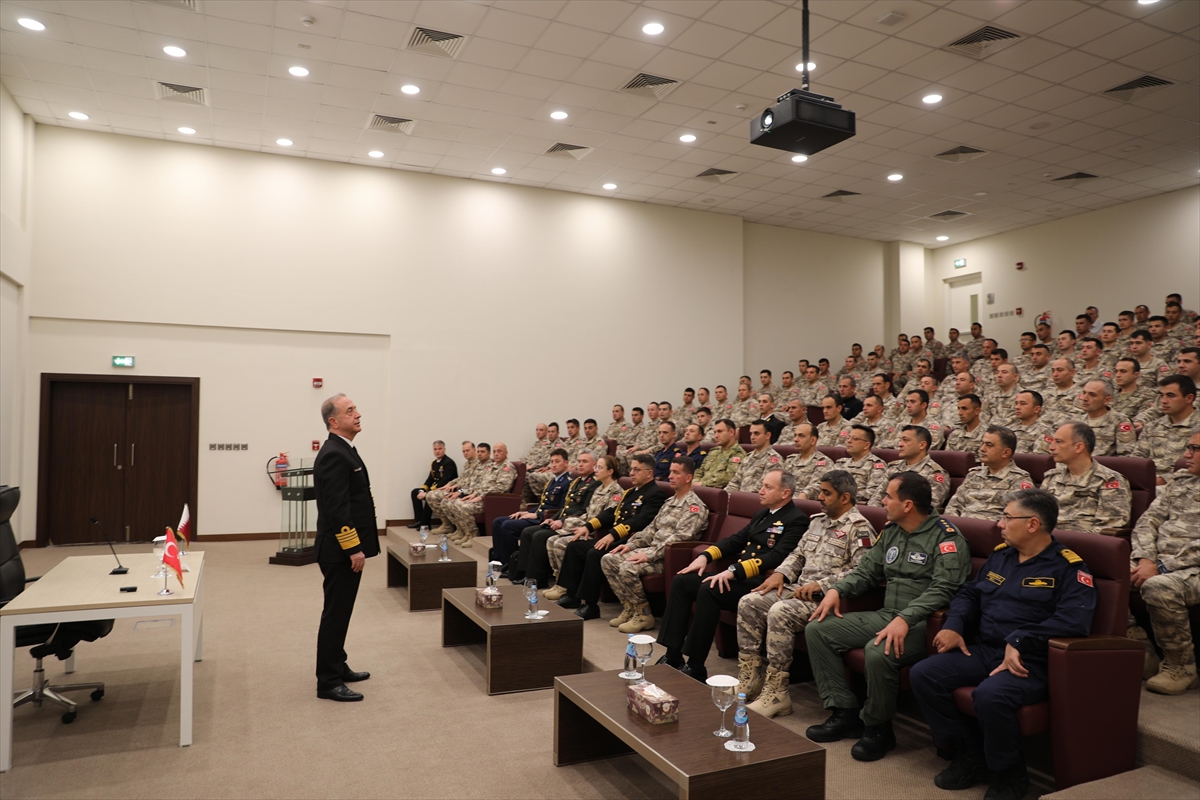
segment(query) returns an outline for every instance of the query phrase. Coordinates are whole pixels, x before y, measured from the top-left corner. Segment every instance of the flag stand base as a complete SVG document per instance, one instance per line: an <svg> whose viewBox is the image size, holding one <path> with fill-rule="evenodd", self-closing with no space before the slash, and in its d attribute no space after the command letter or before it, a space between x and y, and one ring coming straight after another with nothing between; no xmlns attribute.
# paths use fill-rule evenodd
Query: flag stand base
<svg viewBox="0 0 1200 800"><path fill-rule="evenodd" d="M295 548L280 549L274 556L269 557L269 563L275 565L302 566L316 562L315 547Z"/></svg>
<svg viewBox="0 0 1200 800"><path fill-rule="evenodd" d="M167 583L168 577L164 569L164 573L163 577L164 581L164 585L163 589L156 593L161 596L171 595L175 593L167 587Z"/></svg>

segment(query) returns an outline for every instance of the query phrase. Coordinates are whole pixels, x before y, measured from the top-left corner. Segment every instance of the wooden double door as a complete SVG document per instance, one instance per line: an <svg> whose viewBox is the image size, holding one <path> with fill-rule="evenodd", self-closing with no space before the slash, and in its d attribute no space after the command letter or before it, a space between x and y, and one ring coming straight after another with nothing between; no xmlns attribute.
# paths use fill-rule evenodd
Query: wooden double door
<svg viewBox="0 0 1200 800"><path fill-rule="evenodd" d="M198 511L196 506L199 380L190 378L149 378L125 379L114 376L43 375L38 506L38 546L92 543L105 541L93 519L98 520L110 539L117 542L145 542L163 534L165 526L176 526L184 504L188 502L195 531Z"/></svg>

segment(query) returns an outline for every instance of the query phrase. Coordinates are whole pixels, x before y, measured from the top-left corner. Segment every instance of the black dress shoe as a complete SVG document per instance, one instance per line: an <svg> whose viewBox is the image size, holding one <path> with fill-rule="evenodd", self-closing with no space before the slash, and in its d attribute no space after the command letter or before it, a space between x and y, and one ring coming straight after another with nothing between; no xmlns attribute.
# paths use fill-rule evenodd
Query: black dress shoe
<svg viewBox="0 0 1200 800"><path fill-rule="evenodd" d="M858 738L862 736L864 731L864 726L860 718L858 709L834 708L829 718L820 725L810 726L805 733L806 737L815 742L824 743L839 741L845 738Z"/></svg>
<svg viewBox="0 0 1200 800"><path fill-rule="evenodd" d="M580 605L574 612L576 616L586 620L596 619L600 617L600 612L596 604L585 604Z"/></svg>
<svg viewBox="0 0 1200 800"><path fill-rule="evenodd" d="M949 767L936 775L934 781L937 787L944 790L961 790L969 788L979 783L990 782L994 776L988 768L979 744L971 740L958 740L954 749L955 754Z"/></svg>
<svg viewBox="0 0 1200 800"><path fill-rule="evenodd" d="M352 690L343 684L326 691L318 691L317 696L322 699L329 699L341 702L351 702L363 700L364 696L360 693Z"/></svg>
<svg viewBox="0 0 1200 800"><path fill-rule="evenodd" d="M868 762L882 759L888 752L896 747L896 741L891 722L889 721L880 725L867 726L861 738L851 749L851 755L855 760Z"/></svg>
<svg viewBox="0 0 1200 800"><path fill-rule="evenodd" d="M358 672L347 672L343 677L343 681L347 683L354 682L364 681L370 678L370 673L366 671L362 671Z"/></svg>
<svg viewBox="0 0 1200 800"><path fill-rule="evenodd" d="M680 668L680 672L685 675L691 677L700 682L706 682L708 675L706 667L702 664L698 665L690 663L686 663Z"/></svg>
<svg viewBox="0 0 1200 800"><path fill-rule="evenodd" d="M414 521L414 522L406 526L409 529L417 529L423 524L418 521Z"/></svg>
<svg viewBox="0 0 1200 800"><path fill-rule="evenodd" d="M684 662L681 657L674 656L670 653L662 656L656 663L656 665L666 665L678 670L684 666Z"/></svg>
<svg viewBox="0 0 1200 800"><path fill-rule="evenodd" d="M580 600L568 594L561 597L556 601L556 604L561 607L567 609L577 609L583 604Z"/></svg>
<svg viewBox="0 0 1200 800"><path fill-rule="evenodd" d="M1030 783L1026 765L1022 756L1016 764L998 771L990 784L985 796L985 800L1020 800L1028 791Z"/></svg>

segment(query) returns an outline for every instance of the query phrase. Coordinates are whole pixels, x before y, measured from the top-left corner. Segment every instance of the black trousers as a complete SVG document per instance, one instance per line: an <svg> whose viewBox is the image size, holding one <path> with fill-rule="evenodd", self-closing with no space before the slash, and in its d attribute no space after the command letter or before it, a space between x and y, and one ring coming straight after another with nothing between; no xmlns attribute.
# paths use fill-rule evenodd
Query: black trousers
<svg viewBox="0 0 1200 800"><path fill-rule="evenodd" d="M537 580L539 587L548 586L551 570L547 547L547 542L550 537L559 533L546 525L541 524L534 527L528 527L521 531L518 551L516 558L516 574L513 579L533 578Z"/></svg>
<svg viewBox="0 0 1200 800"><path fill-rule="evenodd" d="M411 496L414 513L414 521L419 525L430 525L432 518L432 509L426 501L418 498L418 494L425 490L421 488L412 489Z"/></svg>
<svg viewBox="0 0 1200 800"><path fill-rule="evenodd" d="M714 640L721 612L728 610L736 612L739 600L763 582L763 576L742 580L731 580L728 591L722 592L702 582L702 576L695 573L676 574L672 582L665 611L660 623L660 632L656 640L669 649L681 651L691 664L704 665ZM694 602L695 606L694 618L688 626Z"/></svg>
<svg viewBox="0 0 1200 800"><path fill-rule="evenodd" d="M317 639L316 673L319 691L328 691L343 683L343 677L349 670L344 645L362 574L352 570L349 558L343 560L319 561L323 577L324 602Z"/></svg>
<svg viewBox="0 0 1200 800"><path fill-rule="evenodd" d="M601 589L607 583L601 568L600 558L621 542L615 541L605 548L599 550L595 549L596 541L592 539L583 539L567 544L558 582L567 589L567 594L589 604L594 604L598 602Z"/></svg>

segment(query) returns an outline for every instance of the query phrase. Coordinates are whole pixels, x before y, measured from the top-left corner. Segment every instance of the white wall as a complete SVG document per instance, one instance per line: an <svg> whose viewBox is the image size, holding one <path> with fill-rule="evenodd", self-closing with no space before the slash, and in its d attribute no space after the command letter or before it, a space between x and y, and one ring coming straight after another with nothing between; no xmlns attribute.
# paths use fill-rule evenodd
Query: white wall
<svg viewBox="0 0 1200 800"><path fill-rule="evenodd" d="M744 227L745 249L745 373L757 378L758 370L771 368L777 378L783 370L796 371L798 359L807 358L814 363L821 357L829 358L835 372L856 340L868 350L883 339L883 287L885 244L875 241L748 223ZM707 302L711 315L725 314L725 306L715 297ZM733 383L726 382L732 395L738 377L733 375ZM717 337L704 336L705 344Z"/></svg>
<svg viewBox="0 0 1200 800"><path fill-rule="evenodd" d="M742 221L736 217L478 181L38 126L37 135L32 340L26 406L36 409L37 375L49 371L105 371L109 356L134 346L154 354L153 367L137 351L139 372L202 376L202 430L217 435L221 420L269 414L277 403L310 409L279 421L289 430L207 441L252 441L259 449L243 466L209 471L210 476L267 489L260 462L292 440L308 443L321 397L350 388L336 376L338 352L319 353L327 362L317 373L301 356L308 340L279 345L292 358L287 369L256 375L251 387L221 375L259 368L270 331L372 335L388 341L382 363L348 360L342 373L385 392L382 398L356 399L367 418L381 421L362 434L381 519L410 517L408 489L424 476L431 439L506 441L516 456L528 449L537 420L573 416L606 419L612 403L643 404L653 398L676 398L685 384L735 379L742 365ZM728 335L709 344L703 360L670 357L665 350L681 291L694 285L733 308ZM277 530L278 500L270 495L238 498L227 511L205 507L200 534ZM136 326L98 334L85 320L154 324L126 345ZM22 462L26 486L36 477L36 452ZM36 442L37 414L24 414L26 440ZM310 378L323 372L325 391L313 392ZM181 326L183 341L172 341L164 325ZM212 328L226 330L221 336L193 332ZM21 535L33 538L32 518Z"/></svg>
<svg viewBox="0 0 1200 800"><path fill-rule="evenodd" d="M945 280L958 273L979 272L981 276L980 320L985 332L1009 348L1016 345L1021 332L1033 329L1035 316L1048 309L1053 313L1055 331L1074 328L1074 317L1092 304L1098 307L1102 321L1116 321L1117 314L1142 302L1161 315L1166 293L1180 292L1188 309L1200 306L1200 188L1189 188L932 251L926 278L926 311L940 331L944 328ZM1025 315L990 319L990 313L1012 311L1021 306ZM966 268L955 270L953 260L967 259ZM995 294L995 305L986 305L987 293ZM1024 271L1015 270L1017 261L1024 261Z"/></svg>

